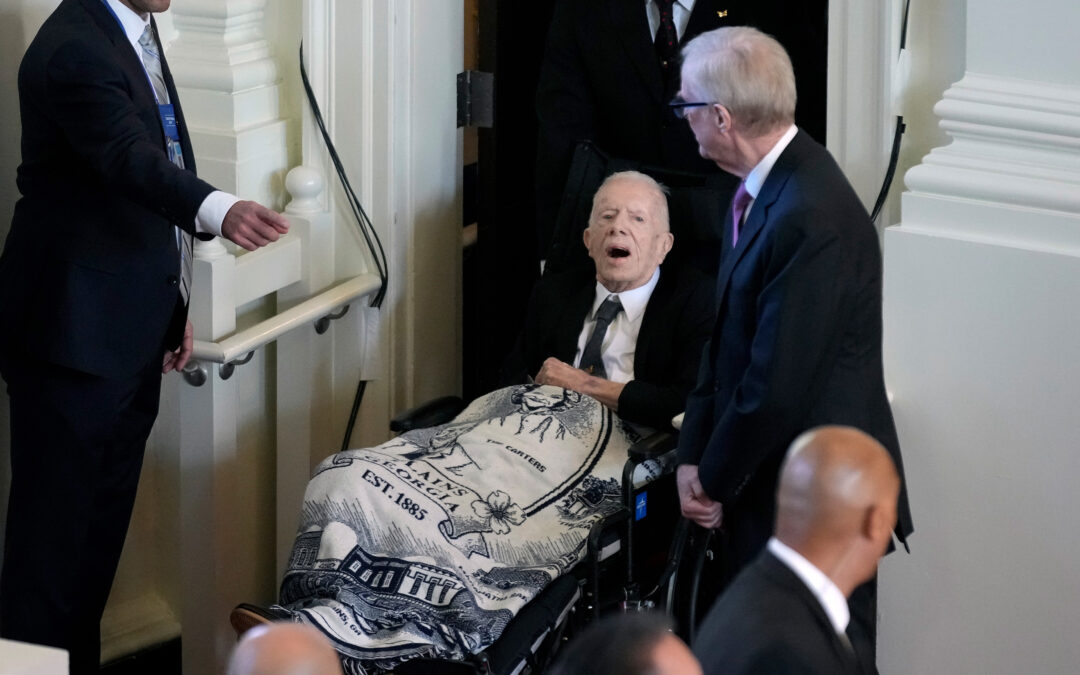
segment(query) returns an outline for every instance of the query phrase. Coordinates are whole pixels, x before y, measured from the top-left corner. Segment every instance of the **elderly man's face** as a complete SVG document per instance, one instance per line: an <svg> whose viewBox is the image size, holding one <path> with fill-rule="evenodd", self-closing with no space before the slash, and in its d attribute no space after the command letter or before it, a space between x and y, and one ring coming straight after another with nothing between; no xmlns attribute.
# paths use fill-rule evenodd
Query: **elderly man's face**
<svg viewBox="0 0 1080 675"><path fill-rule="evenodd" d="M661 220L659 199L664 197L639 180L626 178L613 180L603 187L596 197L588 228L584 231L584 242L596 266L597 278L609 291L617 293L639 287L648 282L672 246L673 236Z"/></svg>

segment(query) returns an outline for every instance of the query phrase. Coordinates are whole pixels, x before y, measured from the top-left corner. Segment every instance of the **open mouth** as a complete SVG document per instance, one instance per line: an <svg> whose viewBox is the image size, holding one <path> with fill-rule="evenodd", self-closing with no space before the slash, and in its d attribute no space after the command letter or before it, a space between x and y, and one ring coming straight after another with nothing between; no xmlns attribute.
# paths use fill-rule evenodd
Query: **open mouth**
<svg viewBox="0 0 1080 675"><path fill-rule="evenodd" d="M607 255L612 258L627 258L630 254L629 250L625 248L617 246L612 246L607 249Z"/></svg>

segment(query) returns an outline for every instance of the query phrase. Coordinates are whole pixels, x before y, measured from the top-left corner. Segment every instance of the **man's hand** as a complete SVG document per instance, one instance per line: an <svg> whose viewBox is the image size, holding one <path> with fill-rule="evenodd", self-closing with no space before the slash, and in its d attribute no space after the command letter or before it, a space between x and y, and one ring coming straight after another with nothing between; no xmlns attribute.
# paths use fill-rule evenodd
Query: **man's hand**
<svg viewBox="0 0 1080 675"><path fill-rule="evenodd" d="M682 514L702 527L708 529L715 529L721 526L723 518L723 512L721 503L713 500L707 496L700 481L697 465L680 465L677 469L676 478Z"/></svg>
<svg viewBox="0 0 1080 675"><path fill-rule="evenodd" d="M288 221L281 215L253 201L239 201L230 208L222 223L221 231L223 236L245 249L251 251L277 240L280 235L287 233L289 226Z"/></svg>
<svg viewBox="0 0 1080 675"><path fill-rule="evenodd" d="M165 352L162 370L163 374L168 373L173 370L181 371L189 360L193 350L193 326L191 322L187 321L183 337L181 344L177 350Z"/></svg>
<svg viewBox="0 0 1080 675"><path fill-rule="evenodd" d="M592 375L583 370L574 367L554 357L549 357L544 362L534 381L539 384L545 384L563 387L594 398L612 410L618 413L619 399L626 384L613 382L609 380Z"/></svg>
<svg viewBox="0 0 1080 675"><path fill-rule="evenodd" d="M591 376L584 371L576 368L554 357L549 357L544 362L534 381L539 384L554 385L582 393L588 393L584 391L586 384Z"/></svg>

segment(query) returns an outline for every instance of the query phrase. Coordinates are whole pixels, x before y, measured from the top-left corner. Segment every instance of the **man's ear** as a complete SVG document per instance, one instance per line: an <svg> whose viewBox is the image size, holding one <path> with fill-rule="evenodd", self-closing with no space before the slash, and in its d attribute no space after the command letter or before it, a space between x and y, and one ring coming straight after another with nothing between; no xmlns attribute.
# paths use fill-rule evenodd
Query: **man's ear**
<svg viewBox="0 0 1080 675"><path fill-rule="evenodd" d="M583 241L586 248L588 249L589 247L592 234L591 230L591 226L587 226L583 232Z"/></svg>
<svg viewBox="0 0 1080 675"><path fill-rule="evenodd" d="M659 262L663 262L673 245L674 239L674 235L669 231L664 233L663 232L661 243L661 253Z"/></svg>
<svg viewBox="0 0 1080 675"><path fill-rule="evenodd" d="M890 537L893 529L894 524L889 522L889 517L885 508L880 504L874 504L867 508L864 519L862 535L866 538L876 542L881 541Z"/></svg>
<svg viewBox="0 0 1080 675"><path fill-rule="evenodd" d="M716 123L720 132L726 132L733 129L733 119L730 110L722 104L718 103L713 104L713 111L716 117Z"/></svg>

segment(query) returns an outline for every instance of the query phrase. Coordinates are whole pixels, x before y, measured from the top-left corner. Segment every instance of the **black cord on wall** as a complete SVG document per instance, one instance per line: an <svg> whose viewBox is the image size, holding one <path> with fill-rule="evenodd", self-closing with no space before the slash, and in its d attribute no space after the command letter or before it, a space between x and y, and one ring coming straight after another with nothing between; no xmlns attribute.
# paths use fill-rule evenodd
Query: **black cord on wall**
<svg viewBox="0 0 1080 675"><path fill-rule="evenodd" d="M876 221L887 198L895 176L903 134L906 128L903 117L899 115L896 120L896 124L890 158L883 183L871 214L871 221ZM904 9L900 41L900 48L901 52L905 49L910 5L910 0L906 0Z"/></svg>
<svg viewBox="0 0 1080 675"><path fill-rule="evenodd" d="M344 192L355 222L377 269L381 284L380 288L369 304L372 308L380 308L385 299L388 285L388 263L383 245L373 225L350 182L345 169L327 130L325 122L307 75L303 55L303 46L301 42L299 51L300 71L302 82L313 117L320 132ZM367 382L361 374L344 434L341 451L349 449L352 434Z"/></svg>

